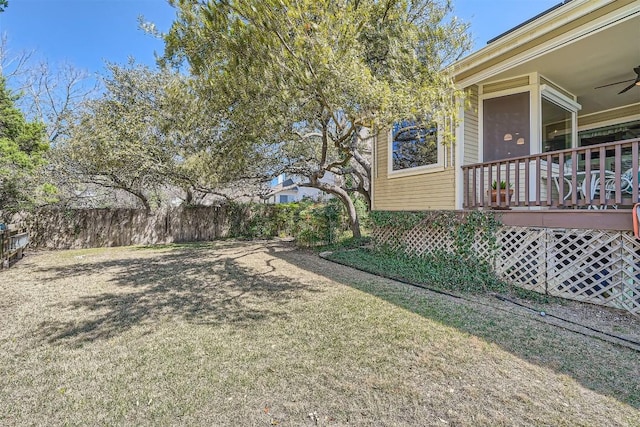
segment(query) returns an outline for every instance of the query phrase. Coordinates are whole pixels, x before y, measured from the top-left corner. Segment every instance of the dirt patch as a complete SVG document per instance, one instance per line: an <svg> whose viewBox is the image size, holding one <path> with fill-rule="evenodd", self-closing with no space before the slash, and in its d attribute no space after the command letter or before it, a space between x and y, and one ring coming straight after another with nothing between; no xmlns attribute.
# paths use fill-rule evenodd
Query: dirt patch
<svg viewBox="0 0 640 427"><path fill-rule="evenodd" d="M566 326L582 326L597 330L593 332L597 335L596 331L600 331L614 336L608 337L615 341L617 336L624 339L619 343L628 345L640 349L640 316L635 316L625 311L597 305L567 300L561 303L549 303L541 305L537 305L522 299L514 298L517 302L555 316L568 320L570 323ZM634 342L632 343L624 341L626 339Z"/></svg>

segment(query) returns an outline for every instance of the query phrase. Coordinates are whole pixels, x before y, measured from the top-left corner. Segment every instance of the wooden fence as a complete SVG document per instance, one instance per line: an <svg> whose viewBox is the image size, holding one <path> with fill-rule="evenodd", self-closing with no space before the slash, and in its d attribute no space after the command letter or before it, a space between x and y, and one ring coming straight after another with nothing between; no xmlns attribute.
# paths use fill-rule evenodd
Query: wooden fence
<svg viewBox="0 0 640 427"><path fill-rule="evenodd" d="M301 245L311 245L330 242L345 223L346 219L325 206L310 203L278 204L236 203L218 207L183 207L159 209L150 212L139 209L47 209L21 214L17 221L29 231L30 249L79 249L84 248L208 241L229 237L244 238L271 238L277 236L295 237Z"/></svg>
<svg viewBox="0 0 640 427"><path fill-rule="evenodd" d="M62 249L103 247L195 241L208 241L231 236L250 218L238 218L238 215L229 215L229 209L225 207L196 207L167 209L150 212L138 209L95 209L43 210L26 216L21 220L30 233L30 249Z"/></svg>

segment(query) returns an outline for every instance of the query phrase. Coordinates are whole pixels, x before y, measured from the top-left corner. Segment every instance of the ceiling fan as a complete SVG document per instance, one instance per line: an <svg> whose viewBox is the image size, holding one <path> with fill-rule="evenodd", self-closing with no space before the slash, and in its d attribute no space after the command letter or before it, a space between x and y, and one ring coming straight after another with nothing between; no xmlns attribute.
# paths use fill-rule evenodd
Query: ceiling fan
<svg viewBox="0 0 640 427"><path fill-rule="evenodd" d="M633 68L633 70L636 74L636 78L618 82L608 84L594 88L595 89L597 89L616 85L629 82L634 82L619 92L618 94L621 94L629 90L635 86L640 86L640 66L637 67Z"/></svg>

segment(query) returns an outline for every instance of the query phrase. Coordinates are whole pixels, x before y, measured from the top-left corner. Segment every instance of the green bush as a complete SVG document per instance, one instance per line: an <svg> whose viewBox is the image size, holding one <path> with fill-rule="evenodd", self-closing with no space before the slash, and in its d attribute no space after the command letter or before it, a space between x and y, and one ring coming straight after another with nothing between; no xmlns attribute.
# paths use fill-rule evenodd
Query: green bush
<svg viewBox="0 0 640 427"><path fill-rule="evenodd" d="M335 242L348 221L341 204L338 200L333 199L326 203L318 203L307 200L292 203L278 204L233 203L228 206L228 211L230 227L229 236L239 238L257 238L294 237L302 246L314 246L322 244L330 244Z"/></svg>
<svg viewBox="0 0 640 427"><path fill-rule="evenodd" d="M382 247L375 249L360 248L356 250L336 251L330 257L334 260L358 267L373 273L418 284L423 284L445 290L476 293L480 293L489 291L502 292L507 291L507 285L494 274L488 264L479 260L475 262L463 262L456 254L440 251L418 257L408 255L402 251Z"/></svg>
<svg viewBox="0 0 640 427"><path fill-rule="evenodd" d="M505 284L496 277L491 267L491 261L497 247L496 232L500 224L493 213L478 212L428 211L417 212L405 211L375 211L370 214L372 225L379 228L392 228L399 237L393 241L376 242L377 252L357 252L347 255L336 255L344 257L363 257L356 265L367 265L378 273L390 275L418 283L427 283L444 289L476 292L489 291L504 291ZM426 254L416 254L402 244L405 235L418 226L445 231L451 242L451 248L433 248ZM478 243L483 249L483 254L477 253L475 248Z"/></svg>
<svg viewBox="0 0 640 427"><path fill-rule="evenodd" d="M309 246L315 246L319 244L333 244L337 239L338 233L345 220L342 207L339 201L334 199L324 204L316 204L308 206L306 209L300 211L299 215L298 228L295 237L302 245Z"/></svg>

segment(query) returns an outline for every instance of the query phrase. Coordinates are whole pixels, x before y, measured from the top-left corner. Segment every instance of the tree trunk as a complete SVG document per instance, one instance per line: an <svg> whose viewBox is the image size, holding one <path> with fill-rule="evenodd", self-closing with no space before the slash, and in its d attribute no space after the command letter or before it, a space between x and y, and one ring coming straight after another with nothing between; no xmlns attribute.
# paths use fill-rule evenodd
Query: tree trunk
<svg viewBox="0 0 640 427"><path fill-rule="evenodd" d="M362 236L360 227L359 218L354 203L349 194L346 190L338 186L329 184L322 182L316 178L311 180L311 182L307 184L299 184L302 186L317 188L335 196L342 202L346 209L349 217L349 224L354 238L359 238Z"/></svg>
<svg viewBox="0 0 640 427"><path fill-rule="evenodd" d="M359 219L355 206L355 205L349 195L345 193L347 197L342 197L339 195L337 195L343 203L347 209L347 212L349 216L350 227L353 233L353 237L357 239L361 238L361 233Z"/></svg>
<svg viewBox="0 0 640 427"><path fill-rule="evenodd" d="M151 207L150 203L148 199L143 193L139 192L129 189L125 189L125 191L127 191L131 194L135 196L143 205L144 209L149 213L151 212Z"/></svg>

